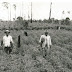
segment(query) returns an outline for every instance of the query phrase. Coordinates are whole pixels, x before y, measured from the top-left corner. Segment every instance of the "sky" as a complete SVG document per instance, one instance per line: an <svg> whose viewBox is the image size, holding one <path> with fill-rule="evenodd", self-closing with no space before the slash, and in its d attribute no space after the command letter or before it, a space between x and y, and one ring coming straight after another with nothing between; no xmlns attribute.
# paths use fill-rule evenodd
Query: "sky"
<svg viewBox="0 0 72 72"><path fill-rule="evenodd" d="M24 18L22 19L30 19L31 17L31 1L32 3L32 11L33 19L39 20L39 19L43 20L44 19L48 19L49 18L50 6L51 1L52 3L51 10L52 10L51 14L51 18L60 19L66 19L64 18L69 17L72 21L72 1L70 0L0 0L0 19L5 20L10 20L10 18L11 18L12 21L14 17L15 19L15 15L16 13L16 17L21 16ZM9 8L7 9L4 7L3 2L8 2L9 4ZM16 4L16 12L14 9L13 4ZM10 13L11 13L11 17L10 17Z"/></svg>

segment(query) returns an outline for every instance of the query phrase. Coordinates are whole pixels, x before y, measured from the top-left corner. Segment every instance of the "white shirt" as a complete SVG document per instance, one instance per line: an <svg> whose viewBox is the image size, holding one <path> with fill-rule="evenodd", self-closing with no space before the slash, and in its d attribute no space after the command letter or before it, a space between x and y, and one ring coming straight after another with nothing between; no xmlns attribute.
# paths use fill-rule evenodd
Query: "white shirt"
<svg viewBox="0 0 72 72"><path fill-rule="evenodd" d="M14 43L13 42L12 36L8 35L9 36L4 35L6 36L3 36L3 43L4 47L10 47L11 46L10 42Z"/></svg>
<svg viewBox="0 0 72 72"><path fill-rule="evenodd" d="M39 42L41 42L41 39L44 38L44 41L42 45L43 49L47 44L48 49L50 46L51 45L52 45L51 41L51 37L49 35L45 36L46 35L41 35Z"/></svg>

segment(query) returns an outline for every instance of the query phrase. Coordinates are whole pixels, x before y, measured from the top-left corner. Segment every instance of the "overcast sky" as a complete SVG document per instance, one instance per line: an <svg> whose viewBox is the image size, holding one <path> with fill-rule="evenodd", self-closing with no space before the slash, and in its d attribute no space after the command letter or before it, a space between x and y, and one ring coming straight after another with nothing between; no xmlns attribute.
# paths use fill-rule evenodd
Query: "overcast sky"
<svg viewBox="0 0 72 72"><path fill-rule="evenodd" d="M41 20L46 19L48 19L49 18L50 4L52 1L52 9L51 18L60 19L65 19L66 17L70 17L68 18L72 19L72 1L70 0L0 0L0 19L6 20L10 19L10 4L11 6L11 19L12 21L14 17L15 19L15 11L13 7L13 4L16 4L17 8L16 6L16 17L21 16L25 19L28 19L28 14L31 18L31 1L32 3L32 9L33 19L43 19ZM4 2L8 2L9 4L9 9L8 10L4 7L3 6L2 2L3 3ZM65 11L64 12L64 13L61 12Z"/></svg>

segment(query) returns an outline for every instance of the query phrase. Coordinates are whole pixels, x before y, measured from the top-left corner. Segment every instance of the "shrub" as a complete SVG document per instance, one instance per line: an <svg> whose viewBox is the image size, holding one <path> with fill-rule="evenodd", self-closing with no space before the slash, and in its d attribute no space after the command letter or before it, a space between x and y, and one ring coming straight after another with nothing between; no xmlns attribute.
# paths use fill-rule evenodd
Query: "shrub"
<svg viewBox="0 0 72 72"><path fill-rule="evenodd" d="M50 19L49 18L48 23L52 23L52 20Z"/></svg>
<svg viewBox="0 0 72 72"><path fill-rule="evenodd" d="M54 24L59 24L59 20L55 19L57 20L54 20Z"/></svg>
<svg viewBox="0 0 72 72"><path fill-rule="evenodd" d="M28 26L28 22L26 20L23 24L23 25L26 30Z"/></svg>
<svg viewBox="0 0 72 72"><path fill-rule="evenodd" d="M70 25L71 23L69 18L67 16L67 18L62 20L61 23L63 25Z"/></svg>

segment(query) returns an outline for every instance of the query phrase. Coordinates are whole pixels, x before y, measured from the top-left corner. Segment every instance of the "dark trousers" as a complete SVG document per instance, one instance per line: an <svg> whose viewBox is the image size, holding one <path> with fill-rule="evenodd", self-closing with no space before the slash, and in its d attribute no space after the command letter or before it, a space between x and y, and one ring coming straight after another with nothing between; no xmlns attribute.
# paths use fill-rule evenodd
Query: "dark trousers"
<svg viewBox="0 0 72 72"><path fill-rule="evenodd" d="M4 47L4 51L8 54L10 54L12 52L12 48L10 47Z"/></svg>
<svg viewBox="0 0 72 72"><path fill-rule="evenodd" d="M41 47L40 49L39 47L40 53L44 58L46 56L48 52L47 53L48 49L47 47L43 48Z"/></svg>

